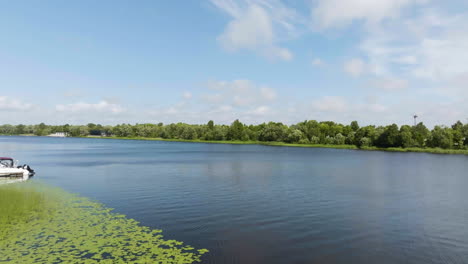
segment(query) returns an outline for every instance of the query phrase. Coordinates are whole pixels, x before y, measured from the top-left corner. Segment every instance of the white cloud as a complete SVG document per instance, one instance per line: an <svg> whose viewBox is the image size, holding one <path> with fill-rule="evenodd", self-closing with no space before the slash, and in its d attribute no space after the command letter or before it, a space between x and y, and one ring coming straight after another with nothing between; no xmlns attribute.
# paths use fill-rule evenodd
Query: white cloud
<svg viewBox="0 0 468 264"><path fill-rule="evenodd" d="M187 100L191 99L192 97L192 93L188 91L185 91L182 95L183 98Z"/></svg>
<svg viewBox="0 0 468 264"><path fill-rule="evenodd" d="M317 111L328 112L343 112L347 110L348 106L348 105L345 98L338 96L326 96L324 97L313 101L312 105L313 109Z"/></svg>
<svg viewBox="0 0 468 264"><path fill-rule="evenodd" d="M321 59L317 58L316 58L312 60L312 65L315 66L320 66L324 64L324 63Z"/></svg>
<svg viewBox="0 0 468 264"><path fill-rule="evenodd" d="M83 112L94 112L107 113L118 114L123 112L126 110L121 105L110 103L106 101L100 101L100 102L93 104L94 103L89 103L81 102L70 104L62 104L56 105L56 110L59 112L80 113Z"/></svg>
<svg viewBox="0 0 468 264"><path fill-rule="evenodd" d="M233 108L233 107L229 105L221 105L217 110L217 111L224 112L228 112L234 109Z"/></svg>
<svg viewBox="0 0 468 264"><path fill-rule="evenodd" d="M417 4L427 2L424 0L318 0L316 5L312 9L312 19L314 20L314 24L322 28L327 28L347 25L355 21L362 21L368 24L375 24L387 18L394 18L398 17L404 8Z"/></svg>
<svg viewBox="0 0 468 264"><path fill-rule="evenodd" d="M248 8L247 12L229 23L224 33L219 38L222 45L228 50L236 51L236 50L245 48L250 49L254 49L260 46L266 46L273 42L273 31L270 18L264 9L255 5L253 5Z"/></svg>
<svg viewBox="0 0 468 264"><path fill-rule="evenodd" d="M375 103L371 103L373 104L364 105L363 109L364 111L368 111L376 113L380 113L384 112L388 110L388 107L381 104Z"/></svg>
<svg viewBox="0 0 468 264"><path fill-rule="evenodd" d="M373 81L372 81L371 85L379 89L381 89L387 91L394 91L403 90L407 88L409 84L409 82L408 81L404 79L388 77L384 77L384 78L377 79Z"/></svg>
<svg viewBox="0 0 468 264"><path fill-rule="evenodd" d="M224 89L227 85L227 82L223 81L219 81L211 80L207 82L206 86L211 90L220 90Z"/></svg>
<svg viewBox="0 0 468 264"><path fill-rule="evenodd" d="M288 61L292 60L294 56L292 52L289 49L276 46L271 46L269 47L265 47L261 52L264 56L272 60L279 59L286 61Z"/></svg>
<svg viewBox="0 0 468 264"><path fill-rule="evenodd" d="M249 114L256 116L263 116L269 114L271 110L270 111L270 107L266 106L259 106L247 112Z"/></svg>
<svg viewBox="0 0 468 264"><path fill-rule="evenodd" d="M246 106L253 103L254 99L253 97L241 95L234 95L233 97L232 104L236 106Z"/></svg>
<svg viewBox="0 0 468 264"><path fill-rule="evenodd" d="M462 100L447 103L426 101L420 102L409 98L395 104L381 103L374 99L370 100L359 100L359 98L348 98L337 96L323 96L306 105L296 103L293 108L286 105L264 105L241 107L230 104L210 105L202 109L190 105L180 106L179 104L151 112L150 122L172 122L205 123L209 120L213 120L217 123L230 124L233 120L238 119L247 124L254 124L271 121L283 122L291 124L310 119L321 121L329 120L342 123L347 123L357 119L361 125L373 124L378 125L387 125L392 123L403 124L412 124L412 114L417 112L424 123L430 127L442 123L449 124L459 120L464 120L468 107Z"/></svg>
<svg viewBox="0 0 468 264"><path fill-rule="evenodd" d="M364 73L366 65L365 64L363 60L355 58L345 62L344 67L344 71L354 77L358 77Z"/></svg>
<svg viewBox="0 0 468 264"><path fill-rule="evenodd" d="M224 96L220 93L217 93L213 94L206 94L202 96L202 100L211 104L219 104L223 102L225 100Z"/></svg>
<svg viewBox="0 0 468 264"><path fill-rule="evenodd" d="M240 93L248 93L255 89L255 84L252 82L248 80L244 80L240 79L241 80L235 80L230 83L225 81L223 82L227 88L235 92Z"/></svg>
<svg viewBox="0 0 468 264"><path fill-rule="evenodd" d="M207 93L200 96L201 104L187 104L183 101L166 107L162 107L149 111L152 120L157 120L165 122L174 122L205 123L209 120L214 120L218 123L230 123L237 118L248 123L256 123L277 120L281 117L274 114L276 100L278 95L275 90L267 86L257 84L252 81L243 79L228 81L211 81L206 84Z"/></svg>
<svg viewBox="0 0 468 264"><path fill-rule="evenodd" d="M34 105L27 103L23 102L20 100L13 98L5 96L0 96L0 111L28 111L32 109Z"/></svg>
<svg viewBox="0 0 468 264"><path fill-rule="evenodd" d="M405 75L416 79L432 81L447 81L468 71L468 48L468 13L455 15L444 15L432 9L427 9L416 17L405 19L389 21L377 29L370 30L367 36L360 46L361 50L366 54L371 64L375 65L377 69L376 73L382 75Z"/></svg>
<svg viewBox="0 0 468 264"><path fill-rule="evenodd" d="M211 90L217 91L214 93L205 94L201 97L203 101L212 105L227 104L238 107L256 106L275 101L277 94L275 90L269 87L256 84L252 81L239 79L240 80L226 81L210 81L207 86Z"/></svg>
<svg viewBox="0 0 468 264"><path fill-rule="evenodd" d="M392 59L392 61L396 63L410 65L414 65L418 63L418 62L417 58L413 55L402 55L404 56L397 57Z"/></svg>
<svg viewBox="0 0 468 264"><path fill-rule="evenodd" d="M428 93L446 99L448 98L453 99L460 99L465 101L468 100L468 91L467 87L468 83L468 72L458 75L453 78L442 85L435 88ZM468 114L467 117L468 119Z"/></svg>
<svg viewBox="0 0 468 264"><path fill-rule="evenodd" d="M260 90L261 96L265 99L269 101L275 100L277 96L276 92L272 89L267 87L261 87Z"/></svg>
<svg viewBox="0 0 468 264"><path fill-rule="evenodd" d="M455 77L468 71L468 66L466 62L468 61L468 32L458 33L447 32L445 36L440 36L439 38L425 39L421 41L419 52L416 52L419 56L421 60L421 64L417 65L413 71L413 74L417 77L435 80L439 79L446 80Z"/></svg>
<svg viewBox="0 0 468 264"><path fill-rule="evenodd" d="M346 123L354 119L367 123L387 124L394 122L402 124L412 120L411 115L416 112L420 113L421 120L430 124L448 123L458 119L465 120L468 109L468 62L468 10L454 7L453 2L440 4L440 9L428 9L437 1L423 0L312 0L312 11L307 10L308 17L304 19L300 5L294 1L274 0L210 0L214 7L228 15L228 20L217 38L221 47L230 52L249 51L274 60L290 60L294 58L293 50L288 49L287 42L303 34L308 21L312 20L321 31L311 33L306 40L315 48L312 57L299 53L295 56L305 56L306 63L314 66L331 65L342 54L351 60L326 68L331 71L345 72L354 77L363 77L361 85L370 86L375 89L349 91L341 96L326 96L318 98L293 98L306 95L300 90L279 90L289 97L280 96L275 89L244 79L228 81L214 81L207 84L207 90L201 95L190 89L177 96L181 102L152 109L137 109L133 112L125 110L119 102L105 99L97 103L86 103L62 104L43 112L29 111L30 120L50 120L61 123L71 121L78 123L86 123L91 120L96 121L126 122L157 121L203 123L210 119L228 124L238 117L242 122L285 121L292 123L306 119L331 120ZM31 104L5 97L0 97L0 110L14 111L35 109ZM348 26L339 37L332 37L335 58L327 59L325 63L321 58L328 51L315 49L326 46L330 39L322 36L343 26ZM342 87L332 87L334 94L344 88L340 77L331 81ZM315 80L318 86L322 83L330 84L329 76L324 75ZM384 93L380 100L371 96L383 91L405 91L401 93ZM305 82L297 71L300 81L294 80L287 88L291 89L292 85ZM70 90L66 95L74 97L81 95L76 91ZM303 45L293 45L299 50ZM321 94L325 91L316 91Z"/></svg>
<svg viewBox="0 0 468 264"><path fill-rule="evenodd" d="M292 9L287 7L279 0L272 0L268 1L262 0L243 0L239 1L223 0L210 0L215 6L233 18L228 24L223 33L217 38L221 45L227 50L233 52L240 50L247 50L254 51L270 59L291 60L293 56L292 52L286 48L279 46L278 43L282 41L293 37L298 34L298 30L296 26L301 20L300 16Z"/></svg>
<svg viewBox="0 0 468 264"><path fill-rule="evenodd" d="M295 122L306 119L312 119L320 121L332 121L347 124L354 120L358 120L363 125L369 124L378 125L386 125L395 122L402 124L406 120L395 119L405 117L406 113L402 115L401 113L395 114L392 106L387 105L377 102L376 98L353 98L348 98L341 96L323 96L312 101L312 103L306 106L297 106L289 117L289 118ZM398 108L398 111L403 109Z"/></svg>

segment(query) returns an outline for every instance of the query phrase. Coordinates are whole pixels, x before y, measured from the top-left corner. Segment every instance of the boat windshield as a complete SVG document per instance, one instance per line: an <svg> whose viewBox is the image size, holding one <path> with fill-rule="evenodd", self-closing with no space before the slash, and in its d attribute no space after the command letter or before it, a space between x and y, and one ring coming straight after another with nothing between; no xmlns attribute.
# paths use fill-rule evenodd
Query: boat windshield
<svg viewBox="0 0 468 264"><path fill-rule="evenodd" d="M14 160L8 159L1 159L0 162L0 167L6 167L10 168L13 167L14 162L12 161Z"/></svg>

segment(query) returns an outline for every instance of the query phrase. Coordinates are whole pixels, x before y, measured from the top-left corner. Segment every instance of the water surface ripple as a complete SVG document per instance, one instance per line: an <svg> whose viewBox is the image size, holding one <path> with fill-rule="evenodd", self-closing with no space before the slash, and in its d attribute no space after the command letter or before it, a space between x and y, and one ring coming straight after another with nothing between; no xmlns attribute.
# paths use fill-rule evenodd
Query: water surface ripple
<svg viewBox="0 0 468 264"><path fill-rule="evenodd" d="M38 173L35 180L46 182L94 199L155 229L163 229L165 237L183 241L198 248L207 248L211 252L204 256L203 263L262 264L307 263L403 263L414 264L441 263L468 263L468 156L415 153L395 153L242 145L232 145L120 140L25 137L0 137L1 155L10 155L30 164Z"/></svg>

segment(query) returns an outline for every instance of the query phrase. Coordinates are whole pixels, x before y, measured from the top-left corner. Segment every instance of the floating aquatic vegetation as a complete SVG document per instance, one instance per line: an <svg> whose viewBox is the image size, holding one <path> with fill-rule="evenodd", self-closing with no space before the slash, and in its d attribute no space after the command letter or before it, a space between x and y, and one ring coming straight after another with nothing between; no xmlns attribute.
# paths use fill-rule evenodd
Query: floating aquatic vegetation
<svg viewBox="0 0 468 264"><path fill-rule="evenodd" d="M189 263L200 262L200 258L207 250L197 250L178 241L172 240L164 240L160 230L154 230L140 225L137 221L127 218L123 215L114 213L109 209L98 203L82 197L68 193L60 189L33 182L0 186L0 262L19 263L159 263Z"/></svg>

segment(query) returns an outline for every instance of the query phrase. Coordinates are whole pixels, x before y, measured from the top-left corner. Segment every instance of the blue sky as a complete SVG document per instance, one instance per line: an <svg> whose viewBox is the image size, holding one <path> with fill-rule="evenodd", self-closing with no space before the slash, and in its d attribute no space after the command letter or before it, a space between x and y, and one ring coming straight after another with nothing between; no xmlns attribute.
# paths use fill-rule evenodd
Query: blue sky
<svg viewBox="0 0 468 264"><path fill-rule="evenodd" d="M218 123L229 123L238 118L248 124L274 120L290 124L307 119L328 120L347 123L355 119L364 124L411 124L414 112L428 125L452 123L457 120L468 121L468 2L459 0L442 1L420 0L311 0L297 1L263 0L176 0L165 1L0 1L0 110L2 122L31 124L42 122L53 124L69 123L76 124L92 122L106 124L156 122L174 122L205 123L211 119Z"/></svg>

